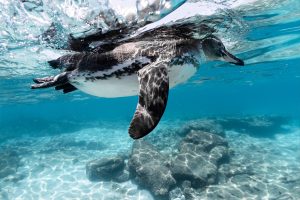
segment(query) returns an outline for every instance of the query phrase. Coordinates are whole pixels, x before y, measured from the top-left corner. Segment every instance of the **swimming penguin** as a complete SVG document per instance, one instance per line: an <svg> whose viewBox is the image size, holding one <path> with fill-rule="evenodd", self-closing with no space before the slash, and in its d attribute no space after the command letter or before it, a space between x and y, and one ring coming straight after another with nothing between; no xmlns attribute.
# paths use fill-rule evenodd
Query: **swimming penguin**
<svg viewBox="0 0 300 200"><path fill-rule="evenodd" d="M63 72L55 76L32 79L36 83L31 86L32 89L36 89L53 87L57 90L61 90L65 93L71 92L77 89L94 96L111 98L128 96L139 95L138 104L132 120L129 127L129 133L131 137L135 139L142 138L153 130L159 122L164 112L167 102L169 89L187 80L196 73L200 63L201 55L201 51L209 60L222 60L237 65L244 65L244 62L227 51L220 39L213 35L208 35L201 39L194 38L192 34L186 34L186 30L177 29L165 28L153 30L140 37L139 36L127 40L102 47L100 52L82 52L65 55L55 60L49 61L50 66L64 70Z"/></svg>

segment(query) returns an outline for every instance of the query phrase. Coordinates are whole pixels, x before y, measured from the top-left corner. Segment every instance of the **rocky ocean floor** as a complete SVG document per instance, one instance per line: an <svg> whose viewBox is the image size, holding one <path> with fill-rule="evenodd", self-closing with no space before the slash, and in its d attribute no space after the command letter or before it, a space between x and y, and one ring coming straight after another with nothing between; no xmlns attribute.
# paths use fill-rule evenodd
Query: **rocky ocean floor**
<svg viewBox="0 0 300 200"><path fill-rule="evenodd" d="M156 199L185 200L212 199L300 199L300 128L289 119L277 117L244 117L242 118L215 118L186 121L162 123L155 132L141 140L133 141L127 136L126 125L115 128L90 128L71 133L61 134L52 136L34 137L25 136L0 143L0 199L7 200L66 199L121 200L147 200Z"/></svg>

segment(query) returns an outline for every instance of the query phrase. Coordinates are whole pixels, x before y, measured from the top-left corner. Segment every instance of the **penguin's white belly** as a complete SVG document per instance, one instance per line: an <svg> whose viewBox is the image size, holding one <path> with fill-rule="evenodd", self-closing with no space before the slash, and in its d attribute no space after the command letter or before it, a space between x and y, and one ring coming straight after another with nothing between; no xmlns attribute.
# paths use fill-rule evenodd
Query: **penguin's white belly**
<svg viewBox="0 0 300 200"><path fill-rule="evenodd" d="M189 64L185 64L184 66L180 65L171 65L173 66L169 68L168 76L169 74L169 84L170 88L172 88L177 85L185 82L194 75L197 71L197 68L193 66L195 65Z"/></svg>
<svg viewBox="0 0 300 200"><path fill-rule="evenodd" d="M138 95L139 91L139 85L138 78L137 74L133 74L129 76L122 76L121 78L111 77L107 79L90 81L85 81L84 77L80 78L73 82L71 82L75 87L84 92L91 95L100 97L111 98L121 97L132 96ZM170 67L168 71L170 88L175 86L188 80L192 76L196 73L196 68L191 64L181 66L183 65L174 65Z"/></svg>
<svg viewBox="0 0 300 200"><path fill-rule="evenodd" d="M124 76L120 78L112 77L109 78L104 80L100 80L88 81L84 82L83 80L76 80L76 82L72 84L80 90L86 93L94 96L110 98L121 97L138 95L139 88L139 84L137 74L133 74L129 76Z"/></svg>

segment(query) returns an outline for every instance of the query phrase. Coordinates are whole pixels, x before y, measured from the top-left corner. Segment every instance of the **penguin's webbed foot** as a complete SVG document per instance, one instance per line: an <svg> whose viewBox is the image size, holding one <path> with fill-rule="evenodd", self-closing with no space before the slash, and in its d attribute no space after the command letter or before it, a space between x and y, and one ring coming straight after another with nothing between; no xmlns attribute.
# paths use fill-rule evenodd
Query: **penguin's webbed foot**
<svg viewBox="0 0 300 200"><path fill-rule="evenodd" d="M41 78L34 78L33 80L36 84L31 85L31 89L47 88L56 86L60 85L65 84L68 82L67 73L65 72L56 76L52 76Z"/></svg>
<svg viewBox="0 0 300 200"><path fill-rule="evenodd" d="M55 76L51 76L49 77L37 78L33 78L33 81L38 84L48 82L53 81L54 77Z"/></svg>

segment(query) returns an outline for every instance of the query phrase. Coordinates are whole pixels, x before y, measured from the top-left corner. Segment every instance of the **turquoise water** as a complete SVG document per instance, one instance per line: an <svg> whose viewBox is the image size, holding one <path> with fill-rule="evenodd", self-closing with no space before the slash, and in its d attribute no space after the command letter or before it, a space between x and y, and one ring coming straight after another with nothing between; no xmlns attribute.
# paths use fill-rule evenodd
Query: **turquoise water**
<svg viewBox="0 0 300 200"><path fill-rule="evenodd" d="M212 132L220 126L231 153L229 161L218 166L218 182L199 187L191 186L187 193L178 178L167 194L162 197L155 194L149 185L143 184L132 177L122 182L102 180L95 182L88 181L85 169L87 163L91 160L123 155L126 162L130 159L133 141L129 136L127 130L138 100L137 96L111 99L98 98L76 91L66 95L51 89L37 91L30 90L32 78L58 73L47 65L47 61L68 52L55 47L63 46L69 33L76 33L93 28L96 25L91 22L96 13L116 3L102 4L95 0L70 1L12 1L0 0L0 167L0 199L165 199L300 199L300 128L300 0L269 0L187 1L183 6L191 2L198 5L197 12L178 8L157 23L163 23L176 18L183 18L188 13L198 16L194 20L206 19L207 23L217 29L216 33L222 40L227 48L245 61L245 67L237 67L221 62L204 62L196 74L187 82L176 87L170 91L167 109L158 127L143 140L151 144L173 164L180 151L178 147L191 130L208 130ZM59 37L49 43L42 41L40 35L45 32L53 21L57 24ZM183 2L172 1L174 9ZM129 0L127 6L136 5ZM229 175L228 169L237 172Z"/></svg>

